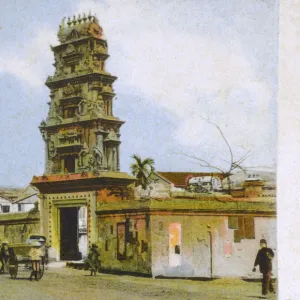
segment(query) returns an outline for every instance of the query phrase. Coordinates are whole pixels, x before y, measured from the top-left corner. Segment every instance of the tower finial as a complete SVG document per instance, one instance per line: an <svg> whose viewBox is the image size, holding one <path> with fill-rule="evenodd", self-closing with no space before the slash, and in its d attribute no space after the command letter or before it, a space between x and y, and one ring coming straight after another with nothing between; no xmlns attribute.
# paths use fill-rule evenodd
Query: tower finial
<svg viewBox="0 0 300 300"><path fill-rule="evenodd" d="M73 17L73 23L75 26L77 22L76 19L75 14Z"/></svg>
<svg viewBox="0 0 300 300"><path fill-rule="evenodd" d="M89 11L88 19L90 22L92 18L91 13L91 11L90 13Z"/></svg>
<svg viewBox="0 0 300 300"><path fill-rule="evenodd" d="M65 16L62 20L61 24L61 28L64 28L65 26L65 21L66 17Z"/></svg>
<svg viewBox="0 0 300 300"><path fill-rule="evenodd" d="M72 22L70 19L70 17L68 17L68 22L67 23L69 27L71 26Z"/></svg>
<svg viewBox="0 0 300 300"><path fill-rule="evenodd" d="M86 14L84 12L83 14L83 19L82 17L83 22L86 22L87 20Z"/></svg>
<svg viewBox="0 0 300 300"><path fill-rule="evenodd" d="M79 25L81 23L82 19L81 18L81 14L78 15L78 20L77 18Z"/></svg>

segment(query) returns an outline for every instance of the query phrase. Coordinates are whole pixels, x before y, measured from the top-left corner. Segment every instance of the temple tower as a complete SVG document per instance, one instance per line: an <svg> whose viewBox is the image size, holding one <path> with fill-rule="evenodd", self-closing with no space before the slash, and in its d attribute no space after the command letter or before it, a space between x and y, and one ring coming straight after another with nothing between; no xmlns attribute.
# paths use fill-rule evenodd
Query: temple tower
<svg viewBox="0 0 300 300"><path fill-rule="evenodd" d="M54 75L48 77L46 84L50 90L49 112L46 121L42 122L40 127L46 146L46 167L45 174L80 173L88 171L98 172L104 170L119 171L119 163L120 127L124 122L113 116L113 99L115 95L113 91L112 84L117 78L106 71L105 65L108 55L107 43L104 37L102 29L95 16L82 17L69 19L65 25L65 18L59 28L58 36L60 44L51 48L54 53L55 64L54 62L55 71Z"/></svg>
<svg viewBox="0 0 300 300"><path fill-rule="evenodd" d="M97 221L97 214L101 214L102 204L108 201L116 203L127 199L130 191L129 185L136 179L120 170L119 162L120 128L124 122L113 115L113 99L115 95L112 87L113 83L117 78L106 71L105 64L108 57L107 43L100 25L96 17L83 15L72 19L68 18L67 24L63 18L58 33L59 45L50 48L54 54L55 73L47 78L46 84L50 91L49 112L46 120L41 122L40 129L46 146L45 171L42 176L34 176L31 183L39 189L40 197L41 233L45 235L50 246L50 258L58 260L71 260L80 259L86 255L88 247L93 243L98 243L99 232L98 228L101 224Z"/></svg>

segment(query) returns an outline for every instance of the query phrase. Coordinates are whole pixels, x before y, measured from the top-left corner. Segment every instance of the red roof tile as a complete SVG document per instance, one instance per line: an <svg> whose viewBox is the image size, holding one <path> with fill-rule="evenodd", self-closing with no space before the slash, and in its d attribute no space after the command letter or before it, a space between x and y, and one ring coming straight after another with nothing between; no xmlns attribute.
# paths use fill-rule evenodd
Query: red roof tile
<svg viewBox="0 0 300 300"><path fill-rule="evenodd" d="M186 186L187 180L192 177L211 176L211 175L216 176L222 179L225 177L220 173L208 172L158 172L160 171L156 172L158 175L166 179L172 183L176 186Z"/></svg>

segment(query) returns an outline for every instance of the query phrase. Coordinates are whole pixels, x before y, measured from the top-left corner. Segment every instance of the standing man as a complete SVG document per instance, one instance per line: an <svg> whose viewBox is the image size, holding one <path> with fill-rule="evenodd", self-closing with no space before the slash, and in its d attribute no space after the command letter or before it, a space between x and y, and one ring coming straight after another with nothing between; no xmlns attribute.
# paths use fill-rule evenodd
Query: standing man
<svg viewBox="0 0 300 300"><path fill-rule="evenodd" d="M262 296L266 296L268 292L275 293L271 280L272 262L273 256L274 258L274 253L272 249L267 247L267 243L265 239L261 239L260 241L260 245L261 249L258 252L254 263L254 267L252 271L255 272L256 270L256 266L259 265L259 269L262 274L263 274L262 285Z"/></svg>
<svg viewBox="0 0 300 300"><path fill-rule="evenodd" d="M0 273L5 273L7 271L8 267L9 254L8 247L8 243L7 241L3 241L2 244L0 251L0 256L1 266Z"/></svg>
<svg viewBox="0 0 300 300"><path fill-rule="evenodd" d="M100 266L99 259L100 254L98 250L97 250L98 248L96 244L92 244L92 246L89 251L87 260L86 261L89 266L91 273L90 275L92 276L92 275L96 276L96 272L100 270Z"/></svg>

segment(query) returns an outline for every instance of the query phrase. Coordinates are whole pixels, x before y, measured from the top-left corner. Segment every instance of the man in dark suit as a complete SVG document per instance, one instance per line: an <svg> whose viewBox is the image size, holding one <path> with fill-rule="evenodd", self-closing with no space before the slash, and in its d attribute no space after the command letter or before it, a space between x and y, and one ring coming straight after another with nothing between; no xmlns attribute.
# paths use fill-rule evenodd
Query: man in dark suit
<svg viewBox="0 0 300 300"><path fill-rule="evenodd" d="M267 243L265 239L261 239L260 242L260 246L261 248L258 252L254 263L254 267L252 271L255 272L256 270L256 266L259 265L259 269L262 274L263 274L262 285L262 295L266 296L268 292L275 293L271 280L272 262L273 256L274 258L274 253L272 249L267 247Z"/></svg>
<svg viewBox="0 0 300 300"><path fill-rule="evenodd" d="M8 264L9 254L8 247L8 243L7 241L3 241L2 244L0 251L0 258L1 266L0 273L5 273L7 271L8 267L7 262Z"/></svg>

